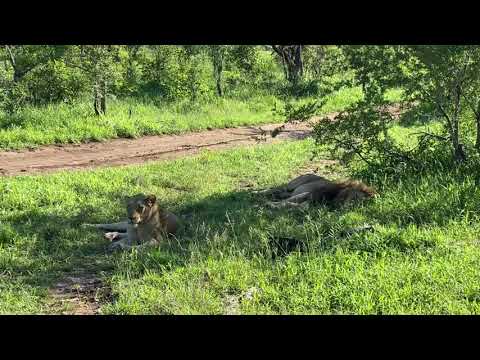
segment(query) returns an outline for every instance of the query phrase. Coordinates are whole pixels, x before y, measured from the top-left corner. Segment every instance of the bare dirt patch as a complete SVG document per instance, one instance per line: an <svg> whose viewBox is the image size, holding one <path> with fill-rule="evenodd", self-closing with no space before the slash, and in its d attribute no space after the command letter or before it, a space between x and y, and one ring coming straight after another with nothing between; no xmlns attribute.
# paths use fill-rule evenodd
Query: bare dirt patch
<svg viewBox="0 0 480 360"><path fill-rule="evenodd" d="M174 159L197 154L203 149L223 149L235 147L253 145L259 143L271 143L286 140L296 140L303 139L311 135L312 124L322 118L326 117L333 120L339 113L332 113L327 115L313 118L308 122L303 123L273 124L222 129L209 129L204 131L179 135L148 136L135 139L116 139L103 142L72 145L56 145L44 146L34 150L10 151L0 152L0 176L31 174L51 172L68 169L78 169L93 168L103 166L118 166L143 163L153 161ZM395 104L386 108L394 117L398 117L404 110ZM272 131L285 124L282 131L276 136L272 137Z"/></svg>
<svg viewBox="0 0 480 360"><path fill-rule="evenodd" d="M167 160L196 154L202 149L223 149L238 146L246 146L258 143L269 143L289 139L295 140L307 137L311 132L311 126L307 124L288 124L283 132L274 139L269 135L271 131L282 124L271 124L258 127L244 127L224 129L219 129L179 135L153 136L148 136L136 139L117 139L99 143L90 143L75 145L58 145L41 147L35 150L28 150L0 152L0 175L6 176L52 172L67 169L77 169L92 168L102 166L117 166L141 163L156 160Z"/></svg>
<svg viewBox="0 0 480 360"><path fill-rule="evenodd" d="M110 296L110 289L96 275L87 273L81 273L67 276L53 285L49 290L51 301L51 310L55 313L65 315L94 315L98 314L102 303L106 301Z"/></svg>

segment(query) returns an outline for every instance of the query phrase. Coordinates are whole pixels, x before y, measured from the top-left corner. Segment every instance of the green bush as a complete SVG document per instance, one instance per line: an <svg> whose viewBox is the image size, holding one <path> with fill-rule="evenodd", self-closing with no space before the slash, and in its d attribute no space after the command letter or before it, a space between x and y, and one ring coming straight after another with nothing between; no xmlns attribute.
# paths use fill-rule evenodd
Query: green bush
<svg viewBox="0 0 480 360"><path fill-rule="evenodd" d="M146 90L169 101L187 99L195 100L209 98L214 94L213 83L213 77L210 64L206 55L201 53L197 54L190 54L183 48L176 46L162 46L155 49L152 62L147 65L144 76L146 80Z"/></svg>
<svg viewBox="0 0 480 360"><path fill-rule="evenodd" d="M24 83L29 95L29 102L35 105L41 105L59 102L71 103L75 99L89 92L88 82L85 76L79 69L67 67L63 61L54 60L34 70L28 74L24 80Z"/></svg>

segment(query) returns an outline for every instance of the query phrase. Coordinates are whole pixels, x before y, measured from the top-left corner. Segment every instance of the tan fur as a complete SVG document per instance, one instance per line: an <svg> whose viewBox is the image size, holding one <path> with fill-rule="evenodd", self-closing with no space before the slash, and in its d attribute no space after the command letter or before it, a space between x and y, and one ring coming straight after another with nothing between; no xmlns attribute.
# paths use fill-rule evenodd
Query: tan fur
<svg viewBox="0 0 480 360"><path fill-rule="evenodd" d="M351 180L340 182L334 182L322 177L312 174L305 174L294 179L284 187L279 189L274 189L263 193L272 195L276 201L268 204L273 207L298 206L307 202L320 202L335 206L340 206L352 202L370 198L377 194L374 190L361 182Z"/></svg>
<svg viewBox="0 0 480 360"><path fill-rule="evenodd" d="M125 222L109 224L85 224L85 226L94 227L101 230L112 231L105 234L106 238L113 241L111 245L111 249L119 248L126 249L137 246L152 245L158 245L169 235L173 235L177 232L178 226L178 218L172 213L160 207L155 196L151 195L138 194L128 199L127 206L127 215L129 220Z"/></svg>
<svg viewBox="0 0 480 360"><path fill-rule="evenodd" d="M337 184L340 189L337 194L333 201L335 205L340 205L347 202L352 201L371 198L376 196L377 194L374 189L370 187L359 181L345 181Z"/></svg>

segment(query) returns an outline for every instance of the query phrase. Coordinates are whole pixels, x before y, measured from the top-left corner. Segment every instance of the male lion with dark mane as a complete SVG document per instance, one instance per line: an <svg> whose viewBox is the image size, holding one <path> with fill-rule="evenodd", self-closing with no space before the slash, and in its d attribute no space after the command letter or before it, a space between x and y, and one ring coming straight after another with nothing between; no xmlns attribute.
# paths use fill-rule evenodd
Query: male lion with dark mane
<svg viewBox="0 0 480 360"><path fill-rule="evenodd" d="M350 180L339 182L334 182L320 176L313 174L308 174L297 177L291 181L285 186L278 188L260 191L258 193L272 196L275 201L267 202L270 207L299 206L307 202L316 203L322 203L334 206L341 206L345 204L374 197L377 193L371 188L359 181L354 181Z"/></svg>

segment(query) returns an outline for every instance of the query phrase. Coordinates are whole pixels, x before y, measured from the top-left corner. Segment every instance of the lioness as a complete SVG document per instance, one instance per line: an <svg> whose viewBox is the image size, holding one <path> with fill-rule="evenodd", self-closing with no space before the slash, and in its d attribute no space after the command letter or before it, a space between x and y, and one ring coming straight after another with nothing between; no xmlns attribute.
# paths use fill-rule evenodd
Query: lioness
<svg viewBox="0 0 480 360"><path fill-rule="evenodd" d="M110 246L111 251L118 248L123 249L128 249L135 247L149 245L158 245L166 236L175 234L178 227L178 220L177 216L161 208L158 203L155 195L150 195L138 194L128 199L127 204L127 215L129 220L124 222L108 224L84 224L85 227L92 227L110 232L105 233L105 237L113 242Z"/></svg>
<svg viewBox="0 0 480 360"><path fill-rule="evenodd" d="M335 206L343 205L349 202L373 197L376 194L374 190L361 182L355 181L333 182L320 176L313 174L307 174L298 177L289 182L286 186L274 189L256 192L261 194L271 195L276 201L267 203L272 207L298 206L308 201L315 203L318 202L326 203Z"/></svg>

